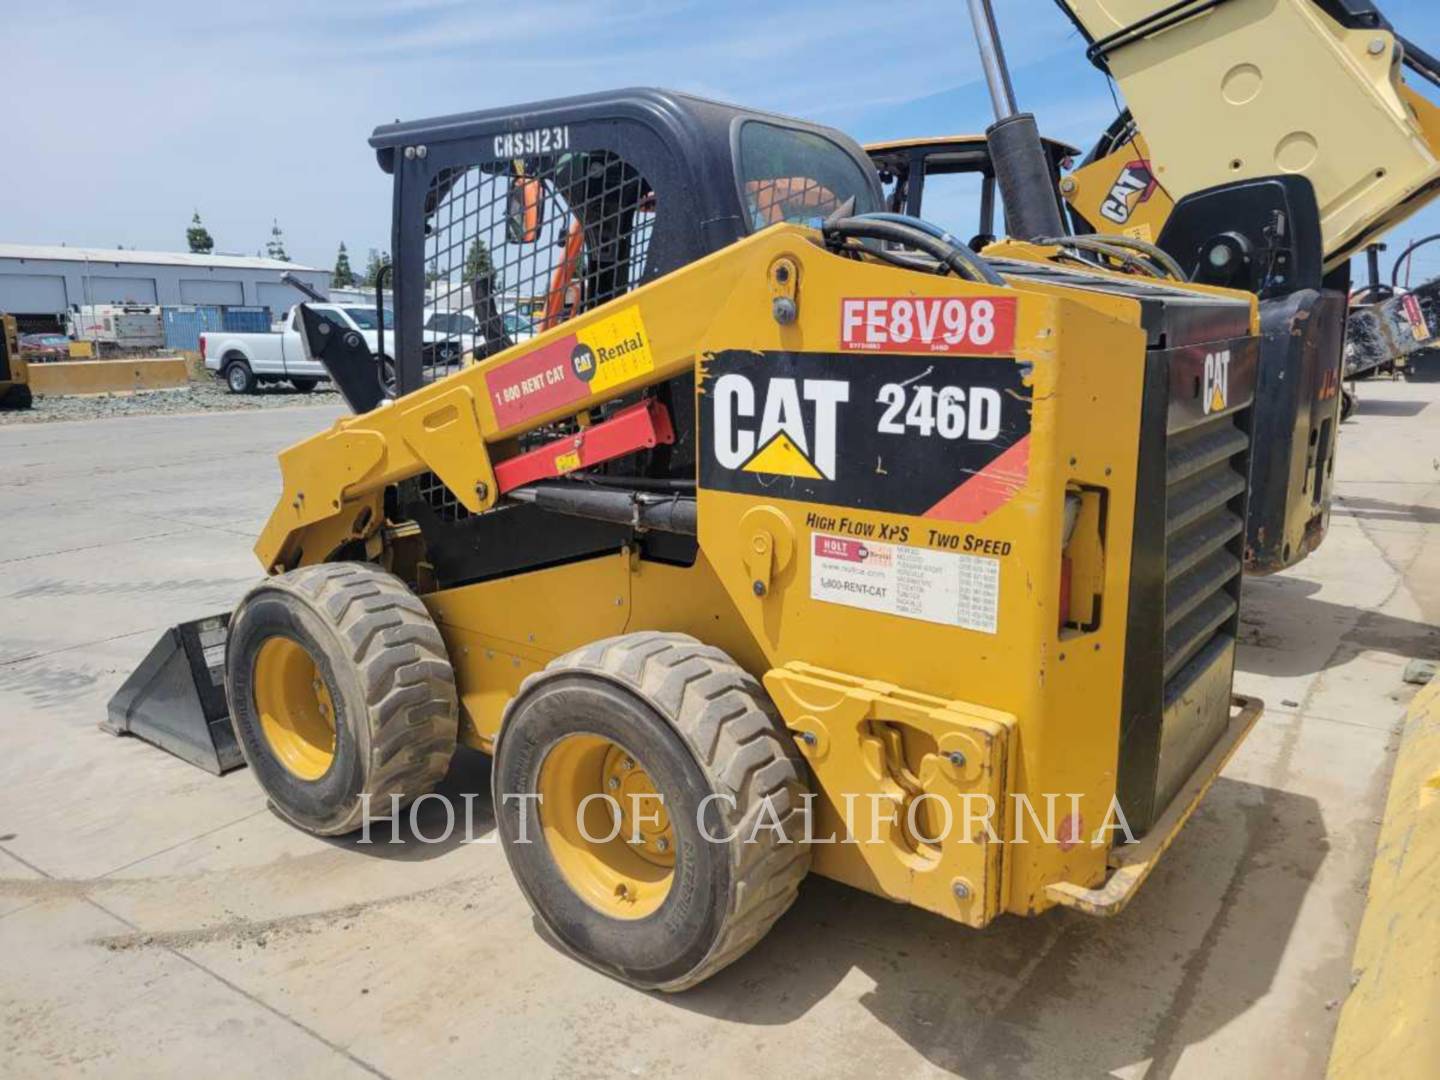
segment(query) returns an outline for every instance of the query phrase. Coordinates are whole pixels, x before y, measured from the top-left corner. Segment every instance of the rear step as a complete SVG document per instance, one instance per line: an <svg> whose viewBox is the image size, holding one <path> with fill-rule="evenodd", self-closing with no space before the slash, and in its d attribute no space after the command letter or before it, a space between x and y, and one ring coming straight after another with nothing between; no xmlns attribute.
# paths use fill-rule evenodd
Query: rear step
<svg viewBox="0 0 1440 1080"><path fill-rule="evenodd" d="M133 734L217 776L245 764L231 724L224 684L225 653L229 612L169 628L110 700L101 728L116 735Z"/></svg>

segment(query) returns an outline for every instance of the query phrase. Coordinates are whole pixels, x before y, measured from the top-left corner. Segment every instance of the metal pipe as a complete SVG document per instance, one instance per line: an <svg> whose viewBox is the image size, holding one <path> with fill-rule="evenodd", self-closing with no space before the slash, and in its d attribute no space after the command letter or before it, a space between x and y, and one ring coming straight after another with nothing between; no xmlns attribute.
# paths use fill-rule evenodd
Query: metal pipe
<svg viewBox="0 0 1440 1080"><path fill-rule="evenodd" d="M385 323L384 284L392 272L392 263L386 262L380 268L376 275L375 287L376 291L377 345L376 355L378 364L383 365L382 358L385 354Z"/></svg>
<svg viewBox="0 0 1440 1080"><path fill-rule="evenodd" d="M313 302L328 303L328 299L291 271L287 271L281 274L281 281L300 292Z"/></svg>
<svg viewBox="0 0 1440 1080"><path fill-rule="evenodd" d="M1017 110L1015 93L998 31L991 0L969 0L969 7L979 49L981 62L997 119L1003 121L1016 114Z"/></svg>
<svg viewBox="0 0 1440 1080"><path fill-rule="evenodd" d="M980 218L980 233L986 236L996 236L995 226L996 216L996 178L992 175L986 175L982 182Z"/></svg>
<svg viewBox="0 0 1440 1080"><path fill-rule="evenodd" d="M1434 234L1408 245L1397 259L1392 270L1391 283L1392 287L1399 287L1401 268L1403 264L1406 268L1406 285L1408 289L1410 278L1410 266L1415 252L1420 248L1440 240L1440 234Z"/></svg>
<svg viewBox="0 0 1440 1080"><path fill-rule="evenodd" d="M1380 255L1386 248L1384 244L1374 243L1367 247L1367 262L1369 277L1369 285L1371 289L1379 288L1381 282Z"/></svg>
<svg viewBox="0 0 1440 1080"><path fill-rule="evenodd" d="M639 531L650 530L694 536L697 531L697 509L695 497L642 493L637 491L607 490L569 482L557 482L524 486L508 492L507 497L518 502L531 504L552 512L628 526Z"/></svg>

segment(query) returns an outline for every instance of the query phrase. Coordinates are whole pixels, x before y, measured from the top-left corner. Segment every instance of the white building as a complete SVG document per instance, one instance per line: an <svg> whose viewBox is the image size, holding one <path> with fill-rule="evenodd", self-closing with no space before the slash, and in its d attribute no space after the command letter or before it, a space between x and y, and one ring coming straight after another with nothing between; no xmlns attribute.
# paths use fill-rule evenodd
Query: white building
<svg viewBox="0 0 1440 1080"><path fill-rule="evenodd" d="M34 320L59 315L81 304L130 303L169 306L265 306L275 315L304 298L279 278L288 270L327 296L332 272L300 264L259 257L0 243L0 311Z"/></svg>

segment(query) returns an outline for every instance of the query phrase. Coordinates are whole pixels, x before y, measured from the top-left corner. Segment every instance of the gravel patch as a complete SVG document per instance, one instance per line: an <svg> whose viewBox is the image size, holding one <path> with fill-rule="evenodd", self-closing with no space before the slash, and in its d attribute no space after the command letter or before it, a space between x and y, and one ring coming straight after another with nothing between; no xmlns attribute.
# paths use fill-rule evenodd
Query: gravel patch
<svg viewBox="0 0 1440 1080"><path fill-rule="evenodd" d="M217 411L242 411L331 404L339 400L339 394L325 382L309 393L298 392L287 385L265 387L250 395L235 395L217 381L201 381L181 388L98 395L36 397L30 410L0 409L0 425L85 420L153 414L178 414Z"/></svg>

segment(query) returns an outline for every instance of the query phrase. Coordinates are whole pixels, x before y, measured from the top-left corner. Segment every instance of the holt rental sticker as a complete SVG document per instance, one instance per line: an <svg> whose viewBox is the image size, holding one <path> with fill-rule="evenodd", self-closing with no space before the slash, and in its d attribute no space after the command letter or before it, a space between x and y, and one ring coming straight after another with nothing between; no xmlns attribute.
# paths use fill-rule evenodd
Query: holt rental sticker
<svg viewBox="0 0 1440 1080"><path fill-rule="evenodd" d="M999 597L1000 561L996 559L816 533L812 537L811 568L811 597L816 600L993 634L997 632Z"/></svg>

